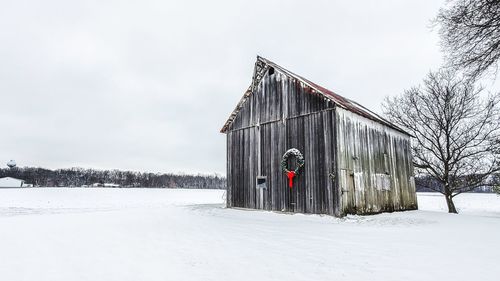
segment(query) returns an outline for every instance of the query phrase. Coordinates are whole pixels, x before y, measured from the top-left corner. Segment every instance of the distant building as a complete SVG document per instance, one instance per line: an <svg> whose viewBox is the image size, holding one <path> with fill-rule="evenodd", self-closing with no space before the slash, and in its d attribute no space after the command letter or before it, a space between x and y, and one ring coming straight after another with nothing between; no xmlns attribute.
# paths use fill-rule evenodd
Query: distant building
<svg viewBox="0 0 500 281"><path fill-rule="evenodd" d="M116 188L121 186L119 184L111 183L93 183L93 184L89 186L94 187L111 187Z"/></svg>
<svg viewBox="0 0 500 281"><path fill-rule="evenodd" d="M2 177L4 178L0 178L0 188L3 187L25 187L25 182L24 180L10 177Z"/></svg>
<svg viewBox="0 0 500 281"><path fill-rule="evenodd" d="M492 186L480 186L473 190L473 192L482 193L490 193L494 192Z"/></svg>

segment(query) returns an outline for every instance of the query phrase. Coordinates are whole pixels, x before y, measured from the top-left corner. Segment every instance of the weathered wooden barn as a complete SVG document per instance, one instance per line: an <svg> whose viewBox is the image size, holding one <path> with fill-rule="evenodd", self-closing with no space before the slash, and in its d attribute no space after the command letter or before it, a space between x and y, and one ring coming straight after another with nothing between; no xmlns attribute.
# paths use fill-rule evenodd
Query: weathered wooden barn
<svg viewBox="0 0 500 281"><path fill-rule="evenodd" d="M410 135L393 124L359 104L322 87L262 57L257 57L251 84L221 130L227 137L227 206L278 211L323 214L342 216L349 214L364 214L417 209L417 204L410 147ZM303 167L296 150L291 151L292 157L282 157L290 149L297 149L303 156ZM294 176L289 173L295 170Z"/></svg>

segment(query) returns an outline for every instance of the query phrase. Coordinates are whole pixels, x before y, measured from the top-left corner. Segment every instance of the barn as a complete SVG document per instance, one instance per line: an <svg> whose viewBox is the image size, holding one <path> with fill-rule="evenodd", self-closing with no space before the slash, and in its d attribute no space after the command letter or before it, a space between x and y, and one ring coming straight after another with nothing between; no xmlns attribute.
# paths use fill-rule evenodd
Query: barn
<svg viewBox="0 0 500 281"><path fill-rule="evenodd" d="M232 207L301 213L326 214L340 217L349 214L368 214L417 209L417 205L409 134L363 106L314 83L262 57L257 57L251 84L220 131L227 136L227 207Z"/></svg>

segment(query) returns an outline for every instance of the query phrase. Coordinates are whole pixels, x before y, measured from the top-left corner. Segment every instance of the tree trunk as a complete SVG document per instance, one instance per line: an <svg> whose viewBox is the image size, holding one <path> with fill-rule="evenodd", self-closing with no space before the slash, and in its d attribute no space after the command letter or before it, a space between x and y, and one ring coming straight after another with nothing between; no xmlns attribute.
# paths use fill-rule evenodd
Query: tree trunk
<svg viewBox="0 0 500 281"><path fill-rule="evenodd" d="M448 208L448 212L451 213L459 214L458 213L456 209L455 205L453 201L453 199L451 195L445 195L446 200Z"/></svg>

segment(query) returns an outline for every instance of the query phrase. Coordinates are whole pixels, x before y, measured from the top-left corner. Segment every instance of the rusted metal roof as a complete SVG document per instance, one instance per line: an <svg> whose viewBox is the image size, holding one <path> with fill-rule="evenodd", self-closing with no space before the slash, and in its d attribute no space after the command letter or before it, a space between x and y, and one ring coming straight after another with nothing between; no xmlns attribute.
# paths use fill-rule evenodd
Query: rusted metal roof
<svg viewBox="0 0 500 281"><path fill-rule="evenodd" d="M235 109L226 122L221 130L222 134L226 132L246 100L251 94L253 90L253 86L259 83L263 73L271 67L285 74L298 80L326 98L330 100L340 107L364 117L392 128L410 136L410 134L377 114L356 102L337 94L336 93L306 79L282 67L271 61L259 56L258 55L251 86L247 90Z"/></svg>

